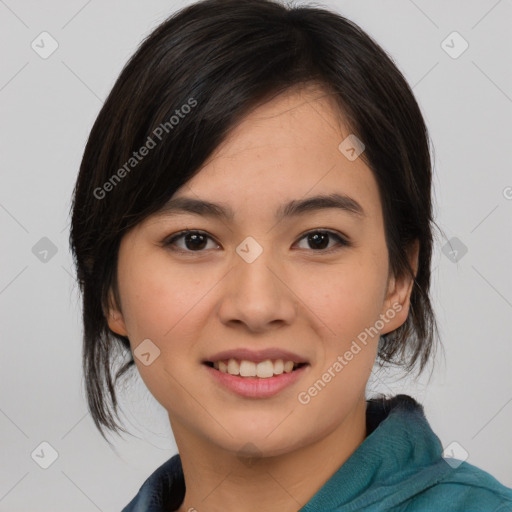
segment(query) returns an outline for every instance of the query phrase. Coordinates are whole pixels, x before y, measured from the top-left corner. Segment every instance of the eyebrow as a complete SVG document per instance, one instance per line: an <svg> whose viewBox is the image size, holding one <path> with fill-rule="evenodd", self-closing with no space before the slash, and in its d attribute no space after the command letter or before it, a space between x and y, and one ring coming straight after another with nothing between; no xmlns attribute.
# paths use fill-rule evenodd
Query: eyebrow
<svg viewBox="0 0 512 512"><path fill-rule="evenodd" d="M275 216L278 221L289 218L327 209L338 209L358 218L365 217L365 212L361 205L355 199L343 194L334 193L329 195L320 195L299 200L293 200L278 208ZM188 213L216 218L221 218L229 221L233 220L235 216L233 210L227 206L189 197L179 197L177 198L172 198L158 211L157 215L168 215L184 213Z"/></svg>

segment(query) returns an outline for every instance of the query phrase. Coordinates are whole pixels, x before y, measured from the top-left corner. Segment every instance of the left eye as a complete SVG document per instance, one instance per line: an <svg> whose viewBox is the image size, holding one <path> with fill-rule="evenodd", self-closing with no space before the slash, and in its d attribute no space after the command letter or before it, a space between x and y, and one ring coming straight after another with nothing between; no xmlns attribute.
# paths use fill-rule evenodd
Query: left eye
<svg viewBox="0 0 512 512"><path fill-rule="evenodd" d="M325 244L329 245L329 239L333 239L337 241L339 246L348 246L350 245L348 241L336 233L329 231L312 231L305 234L300 240L306 239L307 243L311 245L315 250L330 250L334 248L332 247L327 248Z"/></svg>
<svg viewBox="0 0 512 512"><path fill-rule="evenodd" d="M201 252L206 249L211 248L219 248L218 244L214 242L213 238L203 232L187 230L179 233L173 236L164 243L165 246L169 246L174 250L185 252ZM350 246L349 242L337 233L323 230L311 231L302 236L299 241L305 240L310 246L305 249L311 248L316 251L322 251L326 252L334 249L336 245L329 247L329 242L333 240L336 241L338 246ZM184 241L184 246L177 245L179 240ZM214 247L207 247L209 241L213 242Z"/></svg>

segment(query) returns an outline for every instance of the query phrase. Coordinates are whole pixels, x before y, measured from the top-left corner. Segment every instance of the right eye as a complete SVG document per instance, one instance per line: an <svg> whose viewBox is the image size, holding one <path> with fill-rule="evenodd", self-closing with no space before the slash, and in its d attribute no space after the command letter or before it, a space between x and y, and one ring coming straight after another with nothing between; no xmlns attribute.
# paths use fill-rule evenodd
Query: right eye
<svg viewBox="0 0 512 512"><path fill-rule="evenodd" d="M172 236L166 240L163 244L166 247L170 247L171 250L182 252L202 252L206 247L209 240L214 241L213 238L204 232L195 230L186 230ZM182 246L178 245L177 241L182 241ZM220 246L215 243L218 248Z"/></svg>

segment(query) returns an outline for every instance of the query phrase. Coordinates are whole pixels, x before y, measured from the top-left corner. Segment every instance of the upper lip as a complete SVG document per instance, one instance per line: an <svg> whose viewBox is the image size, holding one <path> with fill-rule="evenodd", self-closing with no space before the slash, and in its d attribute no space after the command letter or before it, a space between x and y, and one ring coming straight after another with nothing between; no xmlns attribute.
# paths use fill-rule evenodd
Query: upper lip
<svg viewBox="0 0 512 512"><path fill-rule="evenodd" d="M308 361L298 354L278 348L269 348L256 351L244 348L240 348L236 349L226 350L214 354L203 362L213 362L232 359L252 361L258 363L269 359L272 360L282 359L284 361L292 361L296 363L305 363Z"/></svg>

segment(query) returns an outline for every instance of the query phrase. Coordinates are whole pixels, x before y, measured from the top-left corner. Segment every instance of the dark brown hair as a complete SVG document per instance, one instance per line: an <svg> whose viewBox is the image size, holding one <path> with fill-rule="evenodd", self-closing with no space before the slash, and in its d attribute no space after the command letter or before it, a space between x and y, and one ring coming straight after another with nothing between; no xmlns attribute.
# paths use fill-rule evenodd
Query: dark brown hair
<svg viewBox="0 0 512 512"><path fill-rule="evenodd" d="M429 297L433 228L431 192L432 172L428 134L420 109L407 82L388 55L359 26L337 14L315 6L286 6L270 0L205 0L188 6L166 20L147 37L123 69L94 124L85 149L73 196L70 240L83 302L83 368L89 409L98 429L125 430L114 419L113 412L119 419L115 383L134 363L128 339L109 330L107 319L110 289L119 305L116 274L119 244L124 234L147 217L157 212L178 188L190 180L238 122L259 104L295 86L318 83L335 99L344 121L366 146L362 157L374 174L381 197L391 269L396 276L413 275L406 252L414 240L420 241L419 266L414 282L407 321L397 329L380 337L379 362L400 365L410 372L417 364L422 371L437 341L437 326ZM124 356L123 363L114 369L116 351Z"/></svg>

